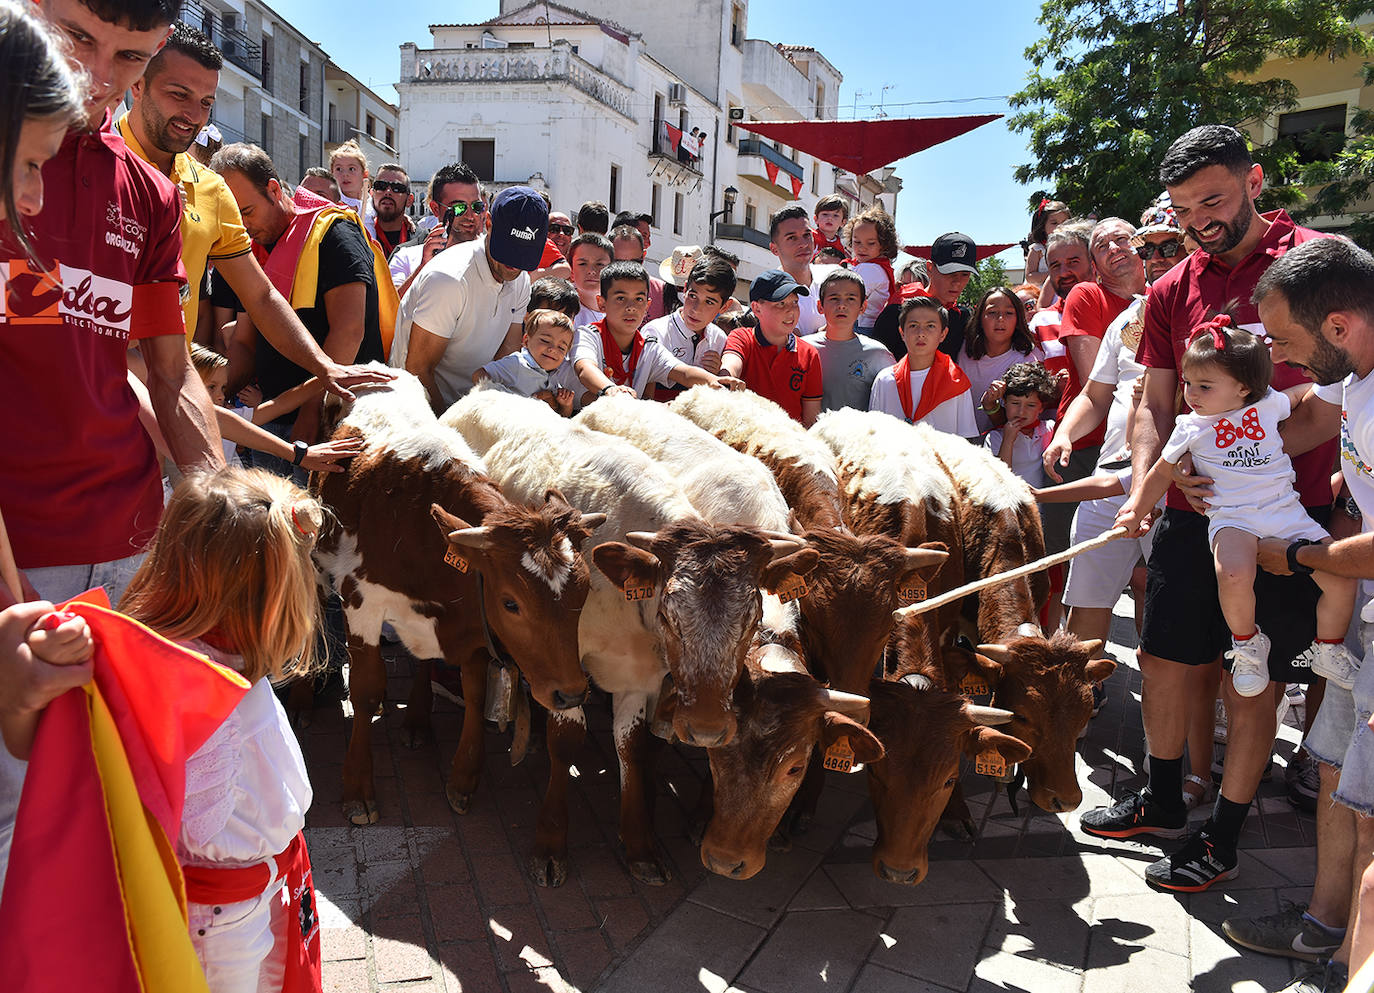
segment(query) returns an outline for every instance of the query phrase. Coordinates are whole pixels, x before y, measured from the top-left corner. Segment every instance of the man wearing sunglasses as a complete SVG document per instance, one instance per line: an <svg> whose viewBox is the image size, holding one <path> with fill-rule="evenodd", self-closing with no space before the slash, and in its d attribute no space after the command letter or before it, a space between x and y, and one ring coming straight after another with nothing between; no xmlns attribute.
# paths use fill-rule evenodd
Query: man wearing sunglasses
<svg viewBox="0 0 1374 993"><path fill-rule="evenodd" d="M549 232L548 239L553 242L565 260L570 260L571 244L575 229L572 220L566 213L559 211L552 211L549 217Z"/></svg>
<svg viewBox="0 0 1374 993"><path fill-rule="evenodd" d="M370 232L380 245L386 257L390 259L402 243L408 241L414 233L414 225L405 213L413 201L408 176L403 167L395 163L388 163L379 168L371 187L373 214L369 226Z"/></svg>
<svg viewBox="0 0 1374 993"><path fill-rule="evenodd" d="M430 213L419 222L417 236L398 249L391 259L390 268L393 281L399 295L404 296L415 276L437 253L448 247L476 240L484 231L485 211L485 198L476 174L467 164L459 162L442 167L432 177L427 201Z"/></svg>
<svg viewBox="0 0 1374 993"><path fill-rule="evenodd" d="M1152 283L1190 253L1184 246L1182 233L1175 218L1170 199L1166 191L1144 211L1141 224L1131 242L1144 262L1147 282Z"/></svg>

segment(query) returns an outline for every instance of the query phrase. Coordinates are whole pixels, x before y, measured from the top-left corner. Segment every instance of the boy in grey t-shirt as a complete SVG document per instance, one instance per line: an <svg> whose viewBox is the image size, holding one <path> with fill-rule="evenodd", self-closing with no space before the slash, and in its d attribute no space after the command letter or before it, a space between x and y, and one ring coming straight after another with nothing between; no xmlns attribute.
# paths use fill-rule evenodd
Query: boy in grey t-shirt
<svg viewBox="0 0 1374 993"><path fill-rule="evenodd" d="M822 410L833 410L847 407L867 411L873 381L882 370L894 364L895 358L881 343L871 338L854 334L854 324L865 307L866 289L863 280L850 270L839 269L827 276L820 286L818 306L825 323L824 328L802 339L815 347L820 354L823 380Z"/></svg>

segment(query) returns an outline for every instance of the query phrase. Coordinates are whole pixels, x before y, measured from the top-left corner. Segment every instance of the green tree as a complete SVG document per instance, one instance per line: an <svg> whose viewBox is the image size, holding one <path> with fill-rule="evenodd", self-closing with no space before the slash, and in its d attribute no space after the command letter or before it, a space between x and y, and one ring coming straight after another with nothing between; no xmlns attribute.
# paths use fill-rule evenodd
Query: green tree
<svg viewBox="0 0 1374 993"><path fill-rule="evenodd" d="M973 274L958 300L959 305L970 308L980 299L983 293L994 287L1007 285L1007 270L998 256L989 256L976 264L977 273Z"/></svg>
<svg viewBox="0 0 1374 993"><path fill-rule="evenodd" d="M1158 194L1158 164L1170 142L1189 129L1202 123L1226 123L1245 128L1295 105L1296 89L1288 79L1256 79L1253 75L1271 54L1300 59L1330 55L1337 58L1370 51L1370 41L1355 24L1356 17L1374 11L1374 1L1357 0L1044 0L1039 21L1046 34L1025 52L1032 66L1024 89L1012 96L1012 129L1027 133L1034 161L1016 168L1018 182L1047 181L1076 212L1133 217ZM1271 173L1294 176L1292 143L1255 148L1256 159ZM1302 197L1296 189L1285 187L1268 194L1275 203L1295 203ZM1346 176L1346 193L1357 177ZM1355 171L1358 161L1349 161L1344 168Z"/></svg>

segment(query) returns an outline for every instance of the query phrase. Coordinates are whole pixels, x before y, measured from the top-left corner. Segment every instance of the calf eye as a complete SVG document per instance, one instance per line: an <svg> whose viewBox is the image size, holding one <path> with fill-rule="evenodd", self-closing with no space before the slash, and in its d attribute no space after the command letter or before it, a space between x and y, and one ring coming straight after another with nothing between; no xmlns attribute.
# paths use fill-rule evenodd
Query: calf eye
<svg viewBox="0 0 1374 993"><path fill-rule="evenodd" d="M953 788L957 781L958 775L956 774L947 779L944 784L944 788L949 789Z"/></svg>
<svg viewBox="0 0 1374 993"><path fill-rule="evenodd" d="M503 607L509 612L517 614L520 612L517 603L513 600L508 598L503 600Z"/></svg>
<svg viewBox="0 0 1374 993"><path fill-rule="evenodd" d="M799 775L805 768L804 764L798 762L790 766L785 775L790 778Z"/></svg>

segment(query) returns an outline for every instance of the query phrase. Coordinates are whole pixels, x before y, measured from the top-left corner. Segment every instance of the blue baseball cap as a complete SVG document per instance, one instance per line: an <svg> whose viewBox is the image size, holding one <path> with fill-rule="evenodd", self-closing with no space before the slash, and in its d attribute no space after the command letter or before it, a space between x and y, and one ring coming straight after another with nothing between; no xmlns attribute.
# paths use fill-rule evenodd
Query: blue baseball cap
<svg viewBox="0 0 1374 993"><path fill-rule="evenodd" d="M538 268L545 249L548 231L548 207L540 193L527 186L514 186L501 191L491 205L491 226L488 245L491 256L498 263L528 272Z"/></svg>
<svg viewBox="0 0 1374 993"><path fill-rule="evenodd" d="M810 296L809 288L800 284L782 269L771 269L763 272L751 283L749 294L749 302L763 301L778 302L783 300L792 293L798 293Z"/></svg>

